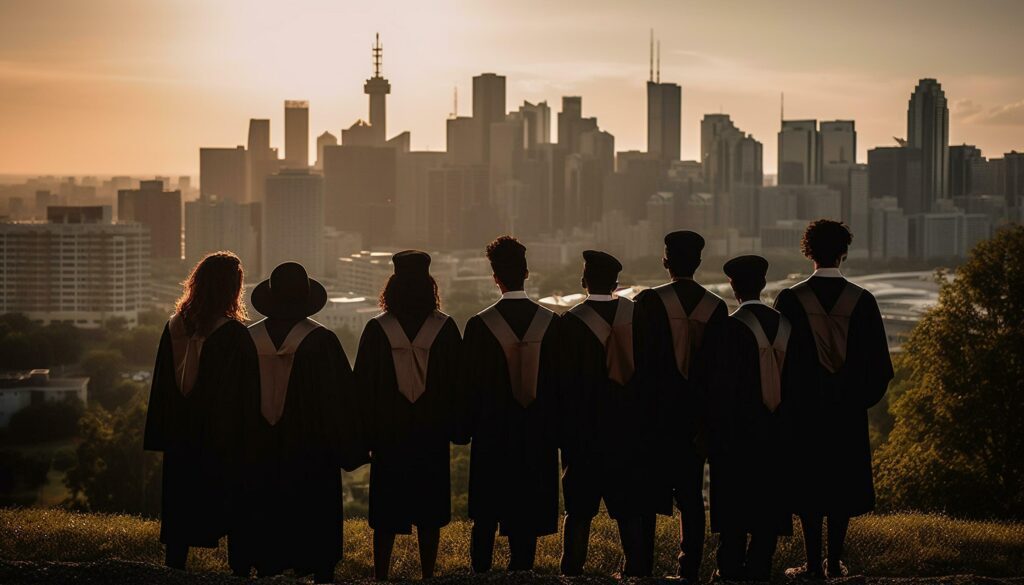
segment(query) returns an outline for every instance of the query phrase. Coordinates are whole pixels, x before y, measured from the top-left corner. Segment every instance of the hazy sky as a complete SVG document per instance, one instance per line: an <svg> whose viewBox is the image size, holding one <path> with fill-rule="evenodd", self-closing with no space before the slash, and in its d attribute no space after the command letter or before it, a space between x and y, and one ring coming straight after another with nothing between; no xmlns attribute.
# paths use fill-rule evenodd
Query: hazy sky
<svg viewBox="0 0 1024 585"><path fill-rule="evenodd" d="M507 75L509 110L524 100L547 100L556 116L562 95L582 95L584 112L616 137L616 150L645 149L645 82L647 78L649 28L661 39L661 78L683 85L683 159L698 159L699 121L704 113L723 112L765 144L765 171L775 171L780 92L785 91L786 118L856 119L860 161L867 149L906 134L906 102L919 77L938 78L951 104L951 143L975 143L990 157L1024 145L1024 1L716 1L566 0L469 1L295 0L0 0L0 173L129 174L198 173L198 146L231 146L245 143L249 117L271 118L273 144L282 145L284 99L308 99L311 103L311 141L325 129L334 133L367 115L362 83L371 73L370 47L377 30L385 46L384 70L391 83L388 134L411 130L414 149L444 149L446 117L451 113L453 88L459 86L460 114L471 113L471 76L486 71Z"/></svg>

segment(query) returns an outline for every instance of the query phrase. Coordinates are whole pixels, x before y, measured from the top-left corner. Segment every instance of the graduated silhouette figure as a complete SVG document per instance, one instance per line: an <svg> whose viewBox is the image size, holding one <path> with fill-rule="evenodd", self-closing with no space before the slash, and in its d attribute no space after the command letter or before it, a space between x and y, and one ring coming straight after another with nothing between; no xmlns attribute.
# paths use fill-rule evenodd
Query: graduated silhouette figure
<svg viewBox="0 0 1024 585"><path fill-rule="evenodd" d="M242 298L243 269L238 257L230 253L222 252L208 255L194 267L184 284L183 293L161 336L151 387L144 439L144 449L163 452L163 463L160 541L166 545L166 565L173 568L185 569L189 547L216 548L220 538L228 533L232 511L237 505L236 481L232 472L236 467L240 447L241 407L249 372L255 367L252 345L243 322L247 316Z"/></svg>

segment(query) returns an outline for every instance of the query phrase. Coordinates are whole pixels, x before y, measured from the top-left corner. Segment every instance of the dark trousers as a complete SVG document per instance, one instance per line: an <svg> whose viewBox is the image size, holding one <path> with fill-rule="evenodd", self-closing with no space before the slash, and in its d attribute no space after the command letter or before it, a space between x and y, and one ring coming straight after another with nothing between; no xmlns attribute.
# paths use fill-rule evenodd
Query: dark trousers
<svg viewBox="0 0 1024 585"><path fill-rule="evenodd" d="M471 536L471 564L475 573L485 573L491 569L493 561L493 553L498 523L494 521L484 521L476 520L473 525ZM533 569L536 555L537 536L530 534L509 534L508 538L510 554L509 562L507 567L507 571L524 571Z"/></svg>
<svg viewBox="0 0 1024 585"><path fill-rule="evenodd" d="M654 542L654 514L633 516L617 519L617 524L624 557L622 572L623 577L651 577L653 570ZM560 564L561 573L566 576L582 575L588 552L590 531L593 517L566 514L563 526L563 553Z"/></svg>
<svg viewBox="0 0 1024 585"><path fill-rule="evenodd" d="M675 503L680 512L678 568L678 576L693 581L699 580L705 540L706 516L703 494L705 457L694 455L686 461L680 471L680 478L673 491Z"/></svg>
<svg viewBox="0 0 1024 585"><path fill-rule="evenodd" d="M748 543L746 533L734 532L722 532L720 538L717 553L717 564L720 577L725 580L733 580L770 581L772 561L777 545L777 536L769 534L757 533L752 534Z"/></svg>
<svg viewBox="0 0 1024 585"><path fill-rule="evenodd" d="M820 568L822 563L823 525L825 516L821 514L799 514L804 537L806 557L808 567L814 569ZM848 516L828 515L828 538L827 556L830 567L837 571L844 552L844 544L850 520Z"/></svg>

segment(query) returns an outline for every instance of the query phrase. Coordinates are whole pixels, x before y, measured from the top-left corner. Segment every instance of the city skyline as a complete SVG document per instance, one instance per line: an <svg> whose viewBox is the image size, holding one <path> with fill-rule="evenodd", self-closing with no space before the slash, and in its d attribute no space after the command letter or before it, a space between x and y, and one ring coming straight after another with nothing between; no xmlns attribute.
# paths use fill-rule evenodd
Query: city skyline
<svg viewBox="0 0 1024 585"><path fill-rule="evenodd" d="M985 2L982 10L947 2L867 3L846 9L791 1L774 10L728 2L707 6L653 2L627 8L607 2L545 6L527 1L522 7L536 6L530 17L500 13L495 6L439 4L429 11L342 7L314 2L299 3L283 21L268 4L242 12L237 4L219 2L198 19L200 5L190 2L130 8L119 0L105 0L85 7L60 1L65 11L0 0L0 37L0 88L6 99L0 110L0 174L198 174L197 146L231 147L243 143L247 118L270 118L271 145L284 152L284 122L279 105L286 99L309 100L309 151L323 130L336 135L357 118L366 118L366 97L361 87L373 73L369 50L378 29L385 48L383 71L394 87L388 101L390 134L410 130L414 150L443 150L453 88L459 87L462 115L470 114L471 76L490 71L508 78L507 111L525 101L546 101L557 111L562 95L584 96L587 109L615 139L616 151L645 150L649 28L652 23L661 42L661 81L682 86L682 159L700 160L700 120L705 114L722 112L764 145L764 171L775 172L780 92L786 92L786 119L848 119L857 121L857 161L863 163L870 148L891 145L906 132L906 102L919 78L938 78L950 102L949 144L971 143L990 156L1019 148L1024 124L1024 70L1012 60L1021 47L1013 26L1024 14L1021 3ZM812 50L822 34L829 34L829 45ZM596 33L613 19L622 26ZM75 140L55 140L61 131L75 136ZM926 31L896 35L900 27ZM795 42L793 31L809 33ZM876 18L883 8L892 18Z"/></svg>

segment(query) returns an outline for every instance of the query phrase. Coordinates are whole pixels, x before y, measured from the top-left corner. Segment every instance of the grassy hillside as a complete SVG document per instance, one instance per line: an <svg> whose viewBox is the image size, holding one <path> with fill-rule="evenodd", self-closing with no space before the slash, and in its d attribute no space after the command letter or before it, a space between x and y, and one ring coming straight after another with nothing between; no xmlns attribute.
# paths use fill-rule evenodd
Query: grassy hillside
<svg viewBox="0 0 1024 585"><path fill-rule="evenodd" d="M850 531L848 563L855 572L874 576L913 577L968 574L1003 577L1024 575L1024 524L960 521L933 515L868 516L854 521ZM29 574L21 562L100 562L100 568L112 561L130 561L117 566L131 566L135 563L160 564L162 559L158 522L127 516L89 515L56 510L30 509L22 510L0 510L0 557L0 582L4 570ZM346 558L337 570L339 579L365 579L372 573L371 534L364 520L346 522ZM468 575L469 524L455 521L443 531L437 572L442 576ZM621 561L613 522L602 516L595 522L587 571L599 575L612 575ZM658 528L658 575L673 571L676 542L675 519L661 518ZM400 536L396 546L394 576L408 578L418 577L418 562L414 539ZM223 546L217 550L201 550L190 558L191 570L209 573L227 573L226 554ZM556 574L560 549L559 535L541 539L537 572ZM782 542L776 561L776 570L798 563L802 544L799 534ZM505 563L507 551L501 538L496 566ZM708 547L706 559L713 560L712 547ZM708 576L712 567L710 562L705 565Z"/></svg>

